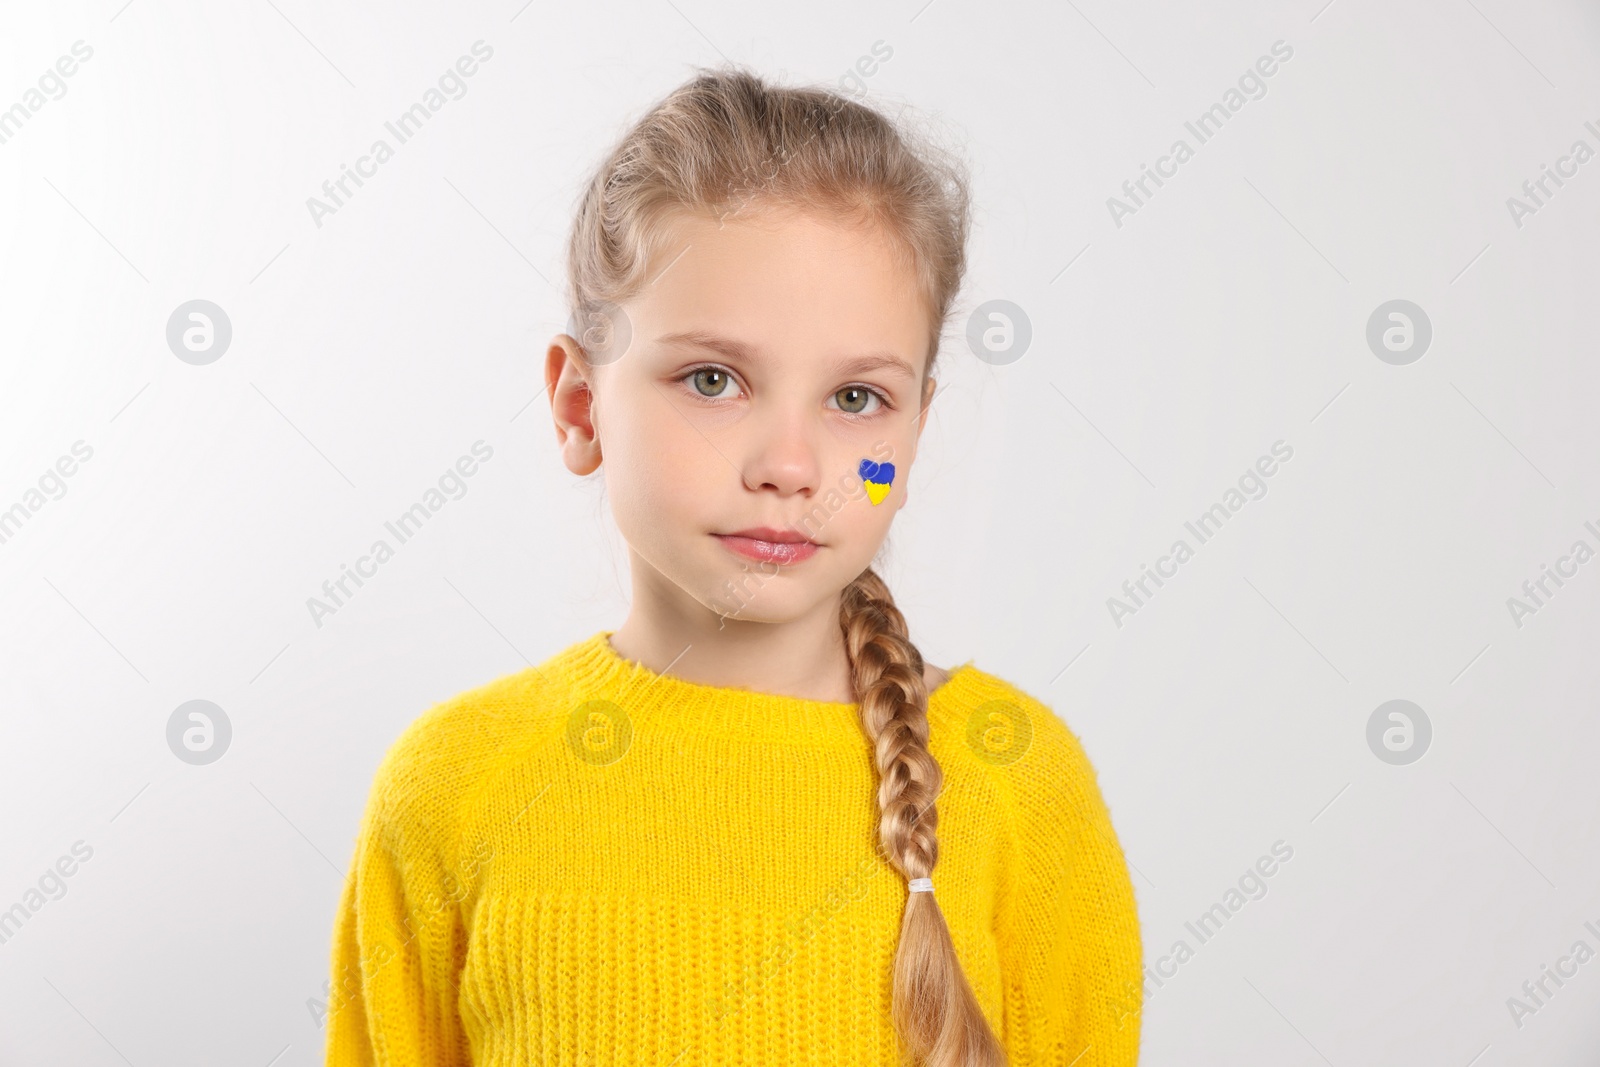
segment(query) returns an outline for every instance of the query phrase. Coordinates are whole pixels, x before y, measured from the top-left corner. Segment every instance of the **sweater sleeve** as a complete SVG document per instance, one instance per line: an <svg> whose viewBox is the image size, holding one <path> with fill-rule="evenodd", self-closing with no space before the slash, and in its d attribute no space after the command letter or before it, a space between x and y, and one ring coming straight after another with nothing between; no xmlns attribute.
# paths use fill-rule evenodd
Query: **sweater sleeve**
<svg viewBox="0 0 1600 1067"><path fill-rule="evenodd" d="M395 746L379 769L363 816L351 868L343 887L335 924L325 1052L326 1067L465 1067L471 1059L457 1007L458 974L465 943L458 905L461 898L460 882L452 873L447 848L449 820L428 820L428 797L419 789L427 778L408 767L402 746Z"/></svg>
<svg viewBox="0 0 1600 1067"><path fill-rule="evenodd" d="M1126 863L1092 766L1075 735L1048 706L1024 697L1019 718L1031 733L1021 755L1006 766L1014 802L1013 849L997 913L997 936L1005 985L1005 1042L1014 1067L1134 1067L1138 1059L1142 1001L1142 945L1135 896Z"/></svg>

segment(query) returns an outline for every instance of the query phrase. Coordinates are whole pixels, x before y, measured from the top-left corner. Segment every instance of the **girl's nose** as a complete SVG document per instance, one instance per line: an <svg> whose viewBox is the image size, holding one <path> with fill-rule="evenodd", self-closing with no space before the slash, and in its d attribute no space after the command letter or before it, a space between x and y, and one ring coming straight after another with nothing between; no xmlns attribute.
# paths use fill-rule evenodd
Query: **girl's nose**
<svg viewBox="0 0 1600 1067"><path fill-rule="evenodd" d="M785 495L814 493L821 479L821 428L809 423L800 411L774 411L755 412L748 424L750 432L743 472L746 487L753 491L771 488Z"/></svg>

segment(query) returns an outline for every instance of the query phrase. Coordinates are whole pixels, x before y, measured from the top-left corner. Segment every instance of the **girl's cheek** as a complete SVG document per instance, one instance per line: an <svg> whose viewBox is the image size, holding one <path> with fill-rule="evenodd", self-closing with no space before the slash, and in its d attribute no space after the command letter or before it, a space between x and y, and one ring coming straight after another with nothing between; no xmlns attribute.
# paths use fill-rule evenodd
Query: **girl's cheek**
<svg viewBox="0 0 1600 1067"><path fill-rule="evenodd" d="M673 422L671 429L681 433L715 435L738 423L748 407L738 400L719 403L697 401L681 392L682 387L675 385L659 386L655 401L662 414Z"/></svg>

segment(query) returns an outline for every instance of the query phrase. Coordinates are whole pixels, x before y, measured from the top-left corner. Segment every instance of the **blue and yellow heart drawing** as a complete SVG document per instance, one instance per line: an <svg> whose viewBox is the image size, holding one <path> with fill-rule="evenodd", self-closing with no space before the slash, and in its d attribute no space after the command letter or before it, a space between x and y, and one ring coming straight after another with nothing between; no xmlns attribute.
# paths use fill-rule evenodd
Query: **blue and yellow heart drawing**
<svg viewBox="0 0 1600 1067"><path fill-rule="evenodd" d="M862 459L858 469L858 474L863 480L868 495L873 505L880 504L889 492L896 473L893 463L886 462L881 464L868 459Z"/></svg>

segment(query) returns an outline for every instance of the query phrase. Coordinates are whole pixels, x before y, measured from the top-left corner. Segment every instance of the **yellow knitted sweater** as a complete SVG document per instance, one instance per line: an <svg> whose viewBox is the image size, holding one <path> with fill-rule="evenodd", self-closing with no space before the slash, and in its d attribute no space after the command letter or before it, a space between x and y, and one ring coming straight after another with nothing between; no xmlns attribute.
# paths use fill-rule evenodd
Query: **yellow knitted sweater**
<svg viewBox="0 0 1600 1067"><path fill-rule="evenodd" d="M325 1062L333 1067L582 1065L894 1065L906 1062L890 1017L892 964L908 885L877 851L877 776L856 706L688 682L623 659L603 630L532 667L455 696L420 715L388 750L373 783L335 923ZM943 769L934 889L967 979L1014 1067L1130 1067L1138 1059L1143 953L1132 884L1093 770L1073 732L1044 704L967 661L929 696L930 749Z"/></svg>

